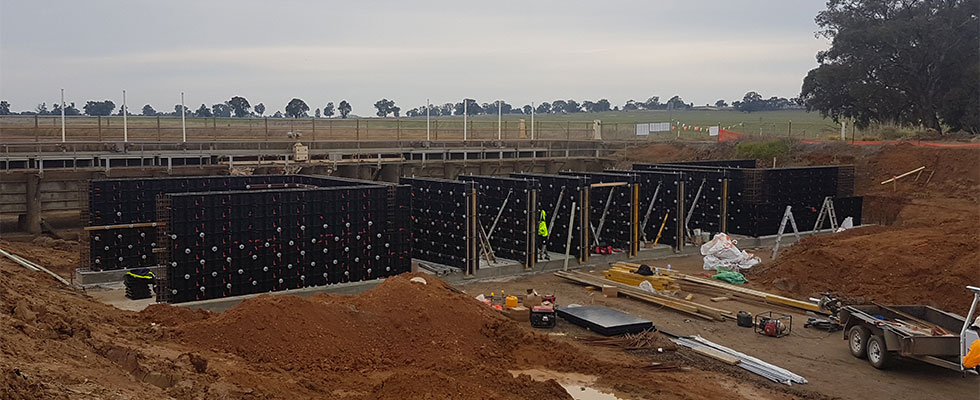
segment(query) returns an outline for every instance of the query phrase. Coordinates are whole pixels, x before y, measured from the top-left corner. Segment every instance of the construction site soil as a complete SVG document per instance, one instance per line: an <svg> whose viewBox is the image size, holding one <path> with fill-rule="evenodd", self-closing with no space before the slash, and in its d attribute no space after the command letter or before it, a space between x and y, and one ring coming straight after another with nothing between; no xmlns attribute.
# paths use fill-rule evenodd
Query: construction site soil
<svg viewBox="0 0 980 400"><path fill-rule="evenodd" d="M980 149L922 147L911 144L876 146L853 146L841 143L823 145L793 144L788 153L776 158L777 166L855 164L855 193L865 197L862 223L875 225L840 234L810 237L783 251L777 259L754 268L748 276L753 285L798 298L832 292L855 303L871 301L893 304L924 304L963 314L967 313L972 294L964 286L980 284ZM714 143L710 144L658 144L626 152L626 162L728 159L736 157L735 144ZM911 175L886 184L880 182L920 167L926 167L920 175ZM771 165L773 160L758 160L759 165Z"/></svg>
<svg viewBox="0 0 980 400"><path fill-rule="evenodd" d="M557 382L536 380L510 371L542 370L595 376L595 387L614 392L624 399L821 398L820 394L783 389L725 371L714 364L686 363L691 371L654 371L646 368L650 359L623 351L584 345L571 338L545 334L510 319L428 275L426 285L410 282L411 274L389 279L370 291L353 296L319 294L309 298L261 295L219 314L157 304L137 313L117 309L0 257L0 399L103 399L107 398L248 399L528 399L567 399L572 397ZM856 164L856 193L865 196L864 222L878 224L838 234L810 237L782 252L776 261L763 263L749 277L751 285L800 297L830 290L853 300L929 304L964 314L969 299L962 286L980 283L980 150L937 149L906 146L861 147L837 145L794 145L789 153L777 159L777 165ZM78 243L36 237L33 241L2 241L0 246L67 276L78 265ZM662 144L628 151L622 162L734 158L733 144ZM896 184L880 185L882 180L925 165L923 175L903 178Z"/></svg>
<svg viewBox="0 0 980 400"><path fill-rule="evenodd" d="M614 350L590 348L561 338L551 338L516 322L433 277L426 276L427 285L411 282L412 273L393 278L362 294L353 296L319 294L309 298L264 295L247 300L221 314L155 304L136 314L99 303L41 274L33 273L4 259L0 261L0 334L0 399L68 398L289 399L570 399L568 392L554 380L536 381L526 374L512 375L511 370L541 370L578 373L597 377L596 387L623 394L624 398L706 399L719 398L786 398L787 394L738 381L720 373L697 371L646 371L642 359ZM706 380L722 383L718 385L696 385Z"/></svg>

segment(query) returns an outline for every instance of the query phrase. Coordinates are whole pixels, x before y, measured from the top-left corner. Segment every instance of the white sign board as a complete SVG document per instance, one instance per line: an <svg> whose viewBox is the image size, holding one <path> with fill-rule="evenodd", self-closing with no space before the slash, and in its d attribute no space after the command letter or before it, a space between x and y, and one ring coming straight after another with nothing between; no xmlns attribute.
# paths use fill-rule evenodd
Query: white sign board
<svg viewBox="0 0 980 400"><path fill-rule="evenodd" d="M650 125L645 123L643 124L636 124L636 135L639 136L645 136L649 135L650 129L649 130Z"/></svg>
<svg viewBox="0 0 980 400"><path fill-rule="evenodd" d="M713 126L709 127L709 136L718 136L719 134L719 126Z"/></svg>
<svg viewBox="0 0 980 400"><path fill-rule="evenodd" d="M660 123L650 123L649 131L652 132L669 132L671 127L669 122L662 122Z"/></svg>

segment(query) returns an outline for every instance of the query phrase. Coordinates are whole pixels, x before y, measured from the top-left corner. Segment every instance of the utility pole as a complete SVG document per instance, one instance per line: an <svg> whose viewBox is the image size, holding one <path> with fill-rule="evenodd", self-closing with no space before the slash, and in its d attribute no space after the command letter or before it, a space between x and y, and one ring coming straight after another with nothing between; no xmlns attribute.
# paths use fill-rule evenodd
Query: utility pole
<svg viewBox="0 0 980 400"><path fill-rule="evenodd" d="M123 103L121 111L123 115L124 138L124 142L128 142L128 130L127 119L126 98L126 90L122 90L123 99Z"/></svg>
<svg viewBox="0 0 980 400"><path fill-rule="evenodd" d="M502 118L501 101L499 100L497 101L498 115L498 141L502 141Z"/></svg>
<svg viewBox="0 0 980 400"><path fill-rule="evenodd" d="M431 140L430 131L430 103L428 98L427 97L426 104L426 140L429 141Z"/></svg>
<svg viewBox="0 0 980 400"><path fill-rule="evenodd" d="M185 113L184 96L184 92L181 92L181 110L182 132L182 142L186 142L186 126Z"/></svg>
<svg viewBox="0 0 980 400"><path fill-rule="evenodd" d="M534 119L535 109L534 102L531 102L531 129L530 140L534 141L534 130L535 126L534 123Z"/></svg>
<svg viewBox="0 0 980 400"><path fill-rule="evenodd" d="M61 124L62 142L66 141L65 118L65 105L64 94L64 90L62 87L61 92Z"/></svg>

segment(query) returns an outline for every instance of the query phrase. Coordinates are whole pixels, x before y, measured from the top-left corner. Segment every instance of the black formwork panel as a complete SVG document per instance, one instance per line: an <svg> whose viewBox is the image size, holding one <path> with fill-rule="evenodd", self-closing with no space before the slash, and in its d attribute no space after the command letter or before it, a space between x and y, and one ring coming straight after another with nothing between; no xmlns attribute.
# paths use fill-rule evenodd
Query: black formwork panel
<svg viewBox="0 0 980 400"><path fill-rule="evenodd" d="M685 178L683 172L671 171L606 170L607 173L635 175L639 183L639 200L638 205L640 238L647 243L655 242L676 247L681 243L679 233L682 226L682 204L684 197L684 183ZM660 240L656 240L660 232Z"/></svg>
<svg viewBox="0 0 980 400"><path fill-rule="evenodd" d="M253 175L249 176L216 176L116 179L93 180L89 182L89 195L88 226L99 226L150 223L156 221L156 199L158 195L168 193L211 192L245 190L276 189L362 185L367 184L378 185L372 182L341 178L299 175ZM145 267L156 264L151 252L158 242L154 228L95 230L89 234L89 250L87 256L93 270L111 270L124 268Z"/></svg>
<svg viewBox="0 0 980 400"><path fill-rule="evenodd" d="M539 182L535 215L539 215L540 211L544 210L550 227L549 234L546 240L546 249L553 252L564 253L574 256L583 263L588 261L589 253L588 206L584 205L588 198L589 187L588 178L577 176L525 173L513 173L509 176L516 178L533 179ZM573 225L569 230L569 224L572 212L576 213ZM571 249L566 249L569 234L571 234ZM535 238L540 241L540 236Z"/></svg>
<svg viewBox="0 0 980 400"><path fill-rule="evenodd" d="M663 162L659 164L690 166L719 167L744 169L749 168L757 168L757 161L754 159L736 159L734 160L713 160L685 161Z"/></svg>
<svg viewBox="0 0 980 400"><path fill-rule="evenodd" d="M817 167L796 167L746 170L741 171L745 176L746 184L751 183L751 190L746 190L746 201L753 203L784 203L788 204L798 201L812 201L817 200L822 202L825 197L848 197L853 194L853 166L819 166ZM851 184L846 184L849 175Z"/></svg>
<svg viewBox="0 0 980 400"><path fill-rule="evenodd" d="M158 292L161 300L175 303L331 284L375 279L409 271L410 263L392 263L388 218L389 213L388 186L336 186L331 188L287 189L165 194L170 207L159 218L167 220L166 285Z"/></svg>
<svg viewBox="0 0 980 400"><path fill-rule="evenodd" d="M611 173L566 171L559 174L566 175L588 177L590 185L589 204L591 241L589 246L600 245L608 245L617 249L621 249L630 256L635 255L638 250L638 214L637 209L639 185L639 178L635 175L627 175Z"/></svg>
<svg viewBox="0 0 980 400"><path fill-rule="evenodd" d="M431 178L402 177L399 183L410 186L411 206L411 253L413 258L445 265L463 270L466 274L474 274L479 266L476 230L477 228L476 217L477 199L475 183Z"/></svg>
<svg viewBox="0 0 980 400"><path fill-rule="evenodd" d="M787 205L791 206L793 217L800 231L809 231L813 229L817 218L823 204L823 199L819 201L799 201L788 204L782 203L760 203L746 205L745 212L744 231L738 233L754 236L776 235ZM845 217L852 217L855 226L862 224L862 216L863 198L859 196L854 197L834 198L833 203L839 224ZM825 215L823 229L829 228L829 216ZM788 223L784 233L792 232L791 228Z"/></svg>
<svg viewBox="0 0 980 400"><path fill-rule="evenodd" d="M664 164L635 164L633 169L650 170L675 170L690 175L707 172L711 174L722 173L727 181L722 188L722 197L728 197L727 209L722 209L722 214L727 214L726 225L721 231L756 236L774 234L778 230L778 226L787 205L793 206L794 216L801 230L810 230L822 206L824 199L828 197L834 198L835 206L839 203L850 212L845 215L838 210L837 215L840 219L851 215L857 224L860 220L861 208L853 209L853 204L860 204L861 200L854 197L854 167L850 165L776 168L767 169L732 167L711 167L692 165ZM691 227L697 227L696 218L692 217ZM695 190L688 182L687 193ZM709 231L714 231L708 223Z"/></svg>
<svg viewBox="0 0 980 400"><path fill-rule="evenodd" d="M741 169L720 167L689 165L659 164L634 164L634 170L683 172L684 187L684 206L683 225L686 230L700 229L707 232L727 232L733 229L731 211L737 209L741 198L740 183Z"/></svg>
<svg viewBox="0 0 980 400"><path fill-rule="evenodd" d="M477 214L481 229L489 238L495 256L518 261L527 268L533 267L536 260L536 224L538 219L535 213L538 182L534 179L470 175L462 175L457 178L461 181L476 182L477 197Z"/></svg>

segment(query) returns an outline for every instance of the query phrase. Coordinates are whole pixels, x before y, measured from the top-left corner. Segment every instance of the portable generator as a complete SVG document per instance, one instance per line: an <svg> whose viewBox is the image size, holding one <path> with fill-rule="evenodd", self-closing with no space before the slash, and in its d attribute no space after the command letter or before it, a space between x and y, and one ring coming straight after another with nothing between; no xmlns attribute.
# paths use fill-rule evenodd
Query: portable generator
<svg viewBox="0 0 980 400"><path fill-rule="evenodd" d="M760 313L755 315L755 332L765 336L776 337L782 337L790 334L792 327L792 316L787 314L777 313L770 311L764 314Z"/></svg>

